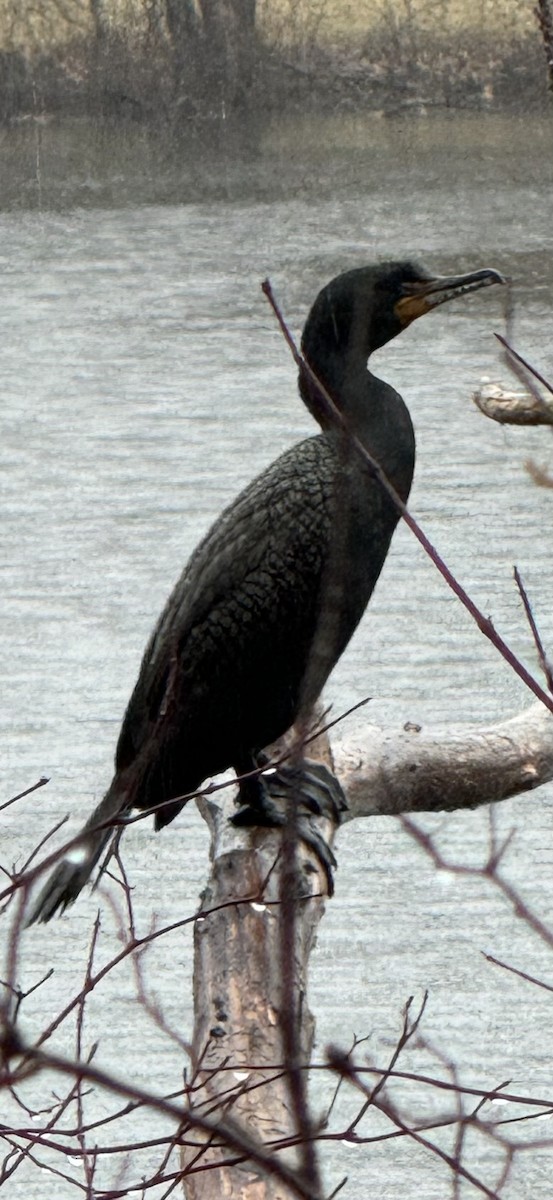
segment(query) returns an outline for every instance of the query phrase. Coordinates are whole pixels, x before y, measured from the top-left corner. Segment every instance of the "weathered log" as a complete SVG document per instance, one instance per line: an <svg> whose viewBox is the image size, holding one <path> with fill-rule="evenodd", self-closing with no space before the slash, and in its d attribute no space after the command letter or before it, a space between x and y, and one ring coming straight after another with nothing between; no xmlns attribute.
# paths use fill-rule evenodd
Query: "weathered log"
<svg viewBox="0 0 553 1200"><path fill-rule="evenodd" d="M324 909L325 874L307 847L299 843L295 871L281 854L281 831L241 831L228 823L233 804L225 791L202 800L199 807L211 831L212 873L203 898L195 939L195 1025L193 1049L197 1088L193 1104L221 1117L221 1146L205 1148L199 1161L213 1168L184 1177L186 1200L231 1197L235 1200L289 1200L290 1196L320 1196L318 1176L309 1187L301 1151L275 1151L274 1142L309 1141L309 1118L298 1119L297 1071L309 1064L315 1026L306 999L309 958ZM508 798L553 779L553 716L539 702L512 718L492 726L460 726L425 730L411 722L395 730L366 726L348 744L336 749L335 768L350 803L345 819L393 814L473 808ZM224 1148L224 1129L231 1120L250 1136L259 1160L231 1164L232 1157ZM286 1178L263 1168L263 1155L285 1166ZM329 763L329 748L319 741L308 756ZM327 819L315 818L324 837L331 840L334 832ZM294 1023L295 1063L289 1063L290 1021ZM287 985L293 992L292 1014L283 1009ZM198 1152L185 1149L182 1162L189 1165ZM286 894L293 896L293 911L282 901Z"/></svg>

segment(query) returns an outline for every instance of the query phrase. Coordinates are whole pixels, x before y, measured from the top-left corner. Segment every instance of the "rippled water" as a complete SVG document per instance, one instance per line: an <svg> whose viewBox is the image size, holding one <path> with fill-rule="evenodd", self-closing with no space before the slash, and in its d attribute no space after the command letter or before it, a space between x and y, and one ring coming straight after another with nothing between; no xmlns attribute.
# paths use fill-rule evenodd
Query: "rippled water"
<svg viewBox="0 0 553 1200"><path fill-rule="evenodd" d="M86 814L108 781L118 727L147 636L182 564L221 506L277 453L313 428L297 399L294 368L258 285L269 274L296 332L318 288L337 272L378 257L416 257L441 273L492 265L514 277L516 344L552 377L553 128L544 121L475 116L410 122L345 120L267 130L250 149L219 150L163 163L154 146L138 143L122 151L52 131L4 139L1 229L2 287L0 488L2 509L1 736L5 795L11 795L46 773L50 786L6 816L2 860L21 860L61 814ZM488 966L483 948L529 972L551 978L550 958L503 901L480 881L441 878L390 818L351 825L340 836L337 899L329 907L311 972L320 1044L370 1032L369 1053L379 1064L388 1058L408 995L431 989L424 1032L461 1067L463 1082L491 1086L511 1077L522 1093L551 1094L548 996ZM503 428L484 419L470 399L482 376L507 379L492 331L504 331L503 296L495 288L441 309L375 356L374 365L406 397L416 425L419 457L411 507L474 597L533 668L535 660L511 579L515 562L527 582L544 638L553 646L551 492L537 489L522 464L529 458L553 465L549 431ZM399 530L371 608L326 689L336 711L370 694L371 721L492 721L526 705L526 693L448 593L406 529ZM206 871L206 839L201 823L188 812L159 838L140 824L126 840L140 918L175 918L193 909ZM178 1086L180 1063L159 1034L148 1027L137 1066L132 976L123 972L91 1006L90 1039L103 1027L98 1061L166 1090ZM499 830L518 829L508 857L510 878L531 898L545 921L553 917L552 789L546 788L500 807ZM31 983L54 962L56 977L25 1005L30 1032L75 989L97 900L93 895L47 932L30 932L21 982ZM332 1187L347 1172L350 1195L377 1188L383 1198L419 1190L429 1199L444 1196L444 1173L436 1161L404 1146L353 1153L337 1146L327 1156ZM427 819L457 861L480 861L488 841L486 811ZM190 943L179 940L169 978L165 952L152 972L172 1020L190 1020ZM534 1154L503 1194L549 1197L548 1161ZM490 1187L495 1177L490 1148L477 1146L473 1158ZM9 1195L28 1195L22 1176L14 1176Z"/></svg>

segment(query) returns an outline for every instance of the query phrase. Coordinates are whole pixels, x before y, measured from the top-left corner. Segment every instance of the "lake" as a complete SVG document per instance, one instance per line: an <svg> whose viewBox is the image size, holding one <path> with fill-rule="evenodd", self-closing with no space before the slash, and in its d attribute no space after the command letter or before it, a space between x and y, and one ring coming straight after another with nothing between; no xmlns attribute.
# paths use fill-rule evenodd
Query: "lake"
<svg viewBox="0 0 553 1200"><path fill-rule="evenodd" d="M491 265L514 279L516 346L553 377L553 124L544 118L481 114L381 118L371 115L288 122L166 146L139 130L107 134L81 127L23 127L3 132L0 146L1 362L2 619L0 624L2 769L5 799L47 774L49 786L4 813L2 862L20 863L57 820L70 811L73 832L108 784L119 725L151 627L187 556L225 503L283 449L314 429L297 396L294 367L259 285L268 275L296 334L318 289L339 271L381 258L413 258L444 275ZM423 1030L428 1045L404 1053L404 1069L440 1073L432 1048L456 1063L463 1084L493 1088L507 1078L519 1094L551 1096L553 1041L548 993L488 964L482 950L551 983L552 957L498 893L483 881L437 873L392 817L352 823L338 837L337 898L329 904L313 959L311 1001L317 1015L317 1046L370 1034L364 1053L381 1066L391 1058L407 997L430 992ZM505 332L504 294L493 288L441 308L374 356L370 363L405 396L416 426L418 453L411 509L474 598L532 670L538 667L511 574L516 563L527 585L545 643L553 651L551 491L537 488L523 465L528 458L553 469L553 447L548 430L500 426L485 419L470 399L483 377L510 382L493 332ZM405 527L399 529L369 611L325 689L335 714L369 695L371 704L342 727L342 739L365 718L377 724L491 722L521 710L532 698L470 622ZM191 808L159 836L144 821L127 833L125 854L142 929L193 913L208 868L206 830ZM129 965L110 976L87 1012L86 1045L101 1037L96 1063L167 1094L180 1086L182 1058L136 1003L136 981ZM24 1003L22 1027L32 1037L73 994L83 972L98 895L88 893L64 920L28 932L17 981L28 988L53 965L56 974ZM439 1200L452 1188L446 1167L405 1139L352 1149L335 1142L323 1151L329 1191L347 1174L346 1196L377 1192L381 1200L415 1192ZM509 877L546 923L553 919L553 788L545 787L496 808L499 834L517 829L504 863ZM191 936L180 933L151 951L147 974L170 1022L188 1036L191 1025ZM484 862L489 840L488 812L421 817L455 862ZM519 1156L501 1197L550 1197L550 1158L545 1149ZM499 1175L499 1155L491 1142L474 1141L466 1160L492 1188ZM15 1200L38 1188L37 1169L28 1163L5 1186ZM118 949L117 927L104 899L99 962ZM151 1137L151 1119L138 1112L117 1139ZM152 1152L125 1165L127 1182L139 1180L158 1161ZM64 1053L75 1053L74 1031L68 1029L51 1042ZM108 1160L98 1179L113 1188L117 1169ZM429 1101L410 1092L410 1112L427 1112ZM57 1181L59 1199L76 1194L69 1181ZM62 1160L64 1171L82 1181L79 1165ZM539 1122L539 1137L551 1137L551 1118ZM91 1101L90 1113L106 1112L104 1099Z"/></svg>

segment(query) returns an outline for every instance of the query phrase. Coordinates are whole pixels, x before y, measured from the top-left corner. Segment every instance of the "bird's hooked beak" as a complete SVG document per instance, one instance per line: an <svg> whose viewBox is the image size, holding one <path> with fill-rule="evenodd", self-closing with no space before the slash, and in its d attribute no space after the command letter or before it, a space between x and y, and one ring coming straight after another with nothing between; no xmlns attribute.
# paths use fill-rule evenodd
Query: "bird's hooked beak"
<svg viewBox="0 0 553 1200"><path fill-rule="evenodd" d="M406 327L414 320L442 304L458 296L495 284L507 284L506 278L494 269L487 268L462 275L441 277L420 281L407 282L402 285L403 294L393 307L402 327Z"/></svg>

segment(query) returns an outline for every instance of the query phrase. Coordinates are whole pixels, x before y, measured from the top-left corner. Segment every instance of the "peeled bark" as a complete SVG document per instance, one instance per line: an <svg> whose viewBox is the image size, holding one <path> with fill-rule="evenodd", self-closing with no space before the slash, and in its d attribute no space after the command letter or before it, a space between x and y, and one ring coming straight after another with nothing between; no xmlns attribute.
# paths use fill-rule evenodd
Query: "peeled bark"
<svg viewBox="0 0 553 1200"><path fill-rule="evenodd" d="M492 726L459 725L427 730L410 723L395 730L368 726L348 745L336 750L336 768L350 806L343 820L361 817L473 808L500 801L537 787L553 778L553 715L540 703L536 703L516 716Z"/></svg>

